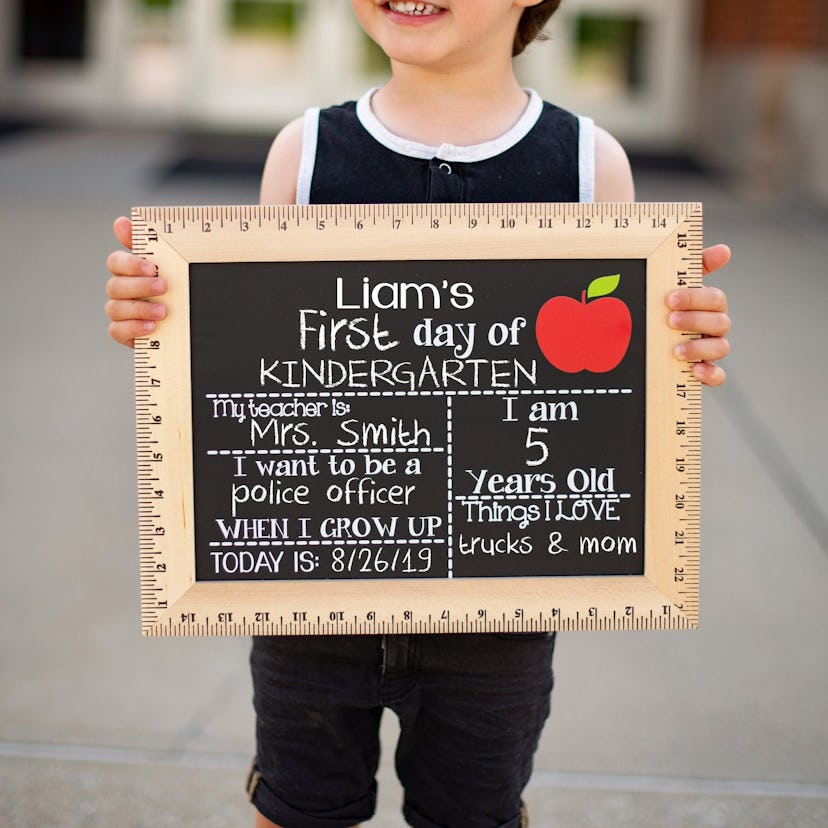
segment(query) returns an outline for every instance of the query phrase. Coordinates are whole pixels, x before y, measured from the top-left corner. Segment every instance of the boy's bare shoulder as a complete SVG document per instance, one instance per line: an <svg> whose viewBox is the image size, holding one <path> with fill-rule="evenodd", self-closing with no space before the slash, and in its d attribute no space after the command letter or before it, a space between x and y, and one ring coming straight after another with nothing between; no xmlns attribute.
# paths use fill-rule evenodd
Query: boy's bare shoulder
<svg viewBox="0 0 828 828"><path fill-rule="evenodd" d="M595 136L595 201L635 201L635 193L632 172L626 152L618 141L609 133L600 127L596 127Z"/></svg>
<svg viewBox="0 0 828 828"><path fill-rule="evenodd" d="M266 160L262 176L260 195L260 204L295 204L297 180L302 154L304 117L299 117L287 124L277 135L272 144Z"/></svg>

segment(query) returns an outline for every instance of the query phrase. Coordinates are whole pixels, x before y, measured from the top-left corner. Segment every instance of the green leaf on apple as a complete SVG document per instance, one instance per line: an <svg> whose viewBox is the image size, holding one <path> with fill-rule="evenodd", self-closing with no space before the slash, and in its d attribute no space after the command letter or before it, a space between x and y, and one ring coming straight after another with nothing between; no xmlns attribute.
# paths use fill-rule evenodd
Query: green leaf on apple
<svg viewBox="0 0 828 828"><path fill-rule="evenodd" d="M591 299L608 295L614 292L620 283L620 273L613 275L609 275L597 278L591 282L587 290L587 299Z"/></svg>

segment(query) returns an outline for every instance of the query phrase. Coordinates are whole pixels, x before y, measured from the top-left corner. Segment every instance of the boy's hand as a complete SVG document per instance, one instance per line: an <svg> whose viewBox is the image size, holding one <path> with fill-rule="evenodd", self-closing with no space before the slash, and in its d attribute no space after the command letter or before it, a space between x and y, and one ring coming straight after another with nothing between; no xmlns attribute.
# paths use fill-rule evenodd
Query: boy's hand
<svg viewBox="0 0 828 828"><path fill-rule="evenodd" d="M726 294L717 287L707 286L702 288L680 289L670 292L666 298L666 303L671 311L668 318L669 327L682 331L702 334L702 339L687 341L677 345L674 351L676 358L694 363L690 368L698 380L707 385L716 386L723 384L727 375L715 362L729 354L730 345L724 337L730 327ZM703 250L703 274L707 275L724 267L731 259L731 250L725 245L721 244Z"/></svg>
<svg viewBox="0 0 828 828"><path fill-rule="evenodd" d="M105 286L109 300L104 308L110 320L109 333L114 340L132 348L135 338L149 335L155 330L157 323L166 316L166 307L163 303L146 301L164 294L167 289L166 282L157 276L157 268L146 260L125 251L115 251L107 258L107 268L113 274ZM114 223L113 227L116 238L125 247L130 248L132 241L132 225L129 219L120 216Z"/></svg>

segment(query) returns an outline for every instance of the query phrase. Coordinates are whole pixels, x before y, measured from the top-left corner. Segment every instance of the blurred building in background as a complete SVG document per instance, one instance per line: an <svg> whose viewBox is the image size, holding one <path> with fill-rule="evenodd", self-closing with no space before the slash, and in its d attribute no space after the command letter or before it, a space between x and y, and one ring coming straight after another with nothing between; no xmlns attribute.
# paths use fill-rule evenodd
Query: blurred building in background
<svg viewBox="0 0 828 828"><path fill-rule="evenodd" d="M700 122L705 126L699 137L702 157L720 167L737 172L749 190L759 197L786 190L809 193L828 203L828 0L706 0L704 7L704 56L702 67Z"/></svg>
<svg viewBox="0 0 828 828"><path fill-rule="evenodd" d="M521 79L551 101L592 116L635 153L686 158L732 173L758 196L792 191L828 201L828 23L827 0L566 0L549 29L550 41L530 48L517 62ZM9 118L50 118L208 130L269 133L310 105L323 105L358 96L387 75L387 60L354 22L348 0L0 0L0 113Z"/></svg>

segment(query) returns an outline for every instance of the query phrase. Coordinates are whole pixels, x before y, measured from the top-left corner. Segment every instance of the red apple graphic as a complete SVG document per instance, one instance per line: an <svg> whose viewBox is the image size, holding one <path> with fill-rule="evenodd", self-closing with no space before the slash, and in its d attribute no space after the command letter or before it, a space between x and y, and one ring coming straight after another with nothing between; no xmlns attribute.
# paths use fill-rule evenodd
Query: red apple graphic
<svg viewBox="0 0 828 828"><path fill-rule="evenodd" d="M553 366L566 373L575 373L585 370L596 373L604 373L613 369L621 362L629 346L632 328L630 310L622 300L608 296L620 285L620 274L595 278L582 294L580 301L567 296L557 296L550 299L541 307L536 320L536 337L542 353Z"/></svg>

